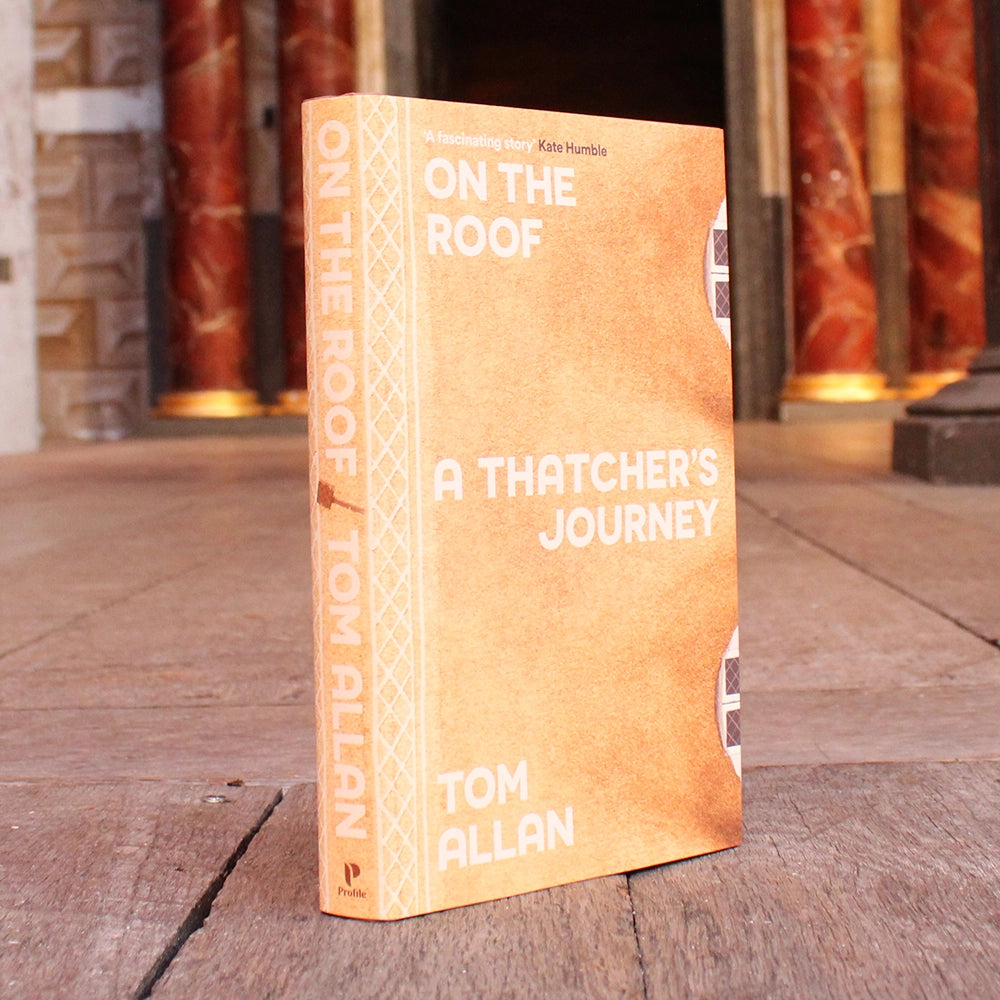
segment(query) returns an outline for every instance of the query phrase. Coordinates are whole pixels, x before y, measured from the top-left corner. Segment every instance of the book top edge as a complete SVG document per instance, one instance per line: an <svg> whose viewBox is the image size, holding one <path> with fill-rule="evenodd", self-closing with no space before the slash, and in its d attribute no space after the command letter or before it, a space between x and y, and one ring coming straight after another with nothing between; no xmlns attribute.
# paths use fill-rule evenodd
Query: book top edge
<svg viewBox="0 0 1000 1000"><path fill-rule="evenodd" d="M631 123L688 130L696 130L721 134L724 130L715 126L626 117L549 109L475 103L426 98L406 97L365 92L350 92L344 94L313 97L303 101L304 105L318 105L331 102L362 101L405 103L415 106L461 109L483 113L495 112L558 117L566 120L577 119L594 123L603 121Z"/></svg>

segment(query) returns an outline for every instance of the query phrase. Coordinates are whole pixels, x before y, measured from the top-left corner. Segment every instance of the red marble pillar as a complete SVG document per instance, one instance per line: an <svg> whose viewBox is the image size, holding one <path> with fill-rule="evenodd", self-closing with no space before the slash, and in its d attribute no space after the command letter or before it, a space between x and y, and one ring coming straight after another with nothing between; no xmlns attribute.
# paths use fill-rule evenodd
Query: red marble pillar
<svg viewBox="0 0 1000 1000"><path fill-rule="evenodd" d="M352 0L282 0L279 6L281 115L281 160L283 251L283 299L286 372L284 392L279 395L279 404L284 412L305 413L307 409L306 384L306 344L302 164L301 103L308 98L349 92L354 86L354 52Z"/></svg>
<svg viewBox="0 0 1000 1000"><path fill-rule="evenodd" d="M903 13L910 274L910 393L923 396L962 376L985 342L982 227L978 165L979 154L972 0L903 0Z"/></svg>
<svg viewBox="0 0 1000 1000"><path fill-rule="evenodd" d="M794 319L794 370L786 382L784 399L846 401L879 398L883 393L886 379L876 369L877 314L873 268L873 224L865 164L866 147L863 78L863 43L860 0L787 0L787 15Z"/></svg>
<svg viewBox="0 0 1000 1000"><path fill-rule="evenodd" d="M162 9L168 249L168 309L171 391L161 397L159 412L171 416L237 416L260 412L256 394L251 388L252 351L250 314L241 10L240 0L167 0Z"/></svg>

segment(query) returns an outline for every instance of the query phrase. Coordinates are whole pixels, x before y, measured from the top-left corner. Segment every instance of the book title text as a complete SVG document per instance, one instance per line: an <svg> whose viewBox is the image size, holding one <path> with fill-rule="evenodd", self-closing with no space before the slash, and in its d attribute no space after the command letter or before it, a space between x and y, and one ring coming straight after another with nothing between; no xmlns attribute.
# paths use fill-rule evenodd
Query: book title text
<svg viewBox="0 0 1000 1000"><path fill-rule="evenodd" d="M595 542L606 544L685 540L711 536L720 498L704 494L642 503L635 502L635 492L707 489L719 483L718 452L712 447L585 453L510 456L494 455L478 457L475 470L467 476L458 460L444 457L435 464L433 489L434 501L461 501L465 497L467 479L472 481L476 494L490 500L505 498L578 495L590 492L605 495L630 494L615 503L556 507L550 527L537 533L540 546L552 551L566 544L581 549Z"/></svg>
<svg viewBox="0 0 1000 1000"><path fill-rule="evenodd" d="M486 205L489 201L493 181L499 186L505 204L519 206L545 205L559 208L574 207L577 203L574 187L575 171L573 167L534 164L529 162L499 162L491 172L485 160L472 162L463 158L454 160L437 155L428 161L423 172L425 190L436 200ZM531 257L533 248L542 244L543 220L539 217L500 215L489 217L468 212L460 215L432 212L427 214L427 251L431 255L478 257L486 253L500 258Z"/></svg>

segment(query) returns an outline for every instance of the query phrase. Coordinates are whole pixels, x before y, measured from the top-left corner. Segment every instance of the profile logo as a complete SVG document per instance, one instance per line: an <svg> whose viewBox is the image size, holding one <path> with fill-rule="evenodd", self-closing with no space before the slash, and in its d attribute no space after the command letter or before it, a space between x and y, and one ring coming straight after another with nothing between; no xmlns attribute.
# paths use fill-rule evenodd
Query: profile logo
<svg viewBox="0 0 1000 1000"><path fill-rule="evenodd" d="M346 862L344 865L344 880L346 884L346 889L343 885L337 887L337 895L343 897L350 897L356 899L368 899L368 892L353 884L361 877L361 869L359 865L353 862Z"/></svg>

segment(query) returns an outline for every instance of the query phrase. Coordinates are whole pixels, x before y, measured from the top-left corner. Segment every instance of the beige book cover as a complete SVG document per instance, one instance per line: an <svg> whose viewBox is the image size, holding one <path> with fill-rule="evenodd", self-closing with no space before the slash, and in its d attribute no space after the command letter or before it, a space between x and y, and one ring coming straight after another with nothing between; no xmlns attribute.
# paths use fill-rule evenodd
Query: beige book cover
<svg viewBox="0 0 1000 1000"><path fill-rule="evenodd" d="M311 100L304 107L305 189L313 558L314 562L321 907L332 913L371 919L393 919L667 862L736 845L741 834L735 517L723 138L715 129L377 96L349 96Z"/></svg>

